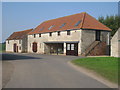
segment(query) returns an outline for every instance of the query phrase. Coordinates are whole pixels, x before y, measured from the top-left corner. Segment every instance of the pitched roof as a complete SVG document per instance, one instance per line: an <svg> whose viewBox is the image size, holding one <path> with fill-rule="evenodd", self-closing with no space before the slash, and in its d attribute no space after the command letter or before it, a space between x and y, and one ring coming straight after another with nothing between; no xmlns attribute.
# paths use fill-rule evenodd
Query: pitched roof
<svg viewBox="0 0 120 90"><path fill-rule="evenodd" d="M114 35L111 40L113 42L118 42L120 39L120 28L119 28Z"/></svg>
<svg viewBox="0 0 120 90"><path fill-rule="evenodd" d="M33 30L34 29L29 29L27 30L15 32L12 32L14 33L10 35L7 39L7 40L20 39L24 38L27 34Z"/></svg>
<svg viewBox="0 0 120 90"><path fill-rule="evenodd" d="M111 29L107 27L88 14L85 12L80 13L76 14L63 17L61 17L59 18L46 21L37 26L33 31L28 34L44 33L47 32L61 31L65 30L80 29L89 29L104 30L111 31ZM79 23L78 24L78 25L75 24Z"/></svg>

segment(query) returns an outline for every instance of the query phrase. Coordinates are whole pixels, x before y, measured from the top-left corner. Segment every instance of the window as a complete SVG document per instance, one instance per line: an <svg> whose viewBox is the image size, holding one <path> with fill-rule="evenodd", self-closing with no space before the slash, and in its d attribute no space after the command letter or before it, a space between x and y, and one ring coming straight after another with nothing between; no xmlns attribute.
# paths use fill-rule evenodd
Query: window
<svg viewBox="0 0 120 90"><path fill-rule="evenodd" d="M36 29L34 29L30 32L32 32Z"/></svg>
<svg viewBox="0 0 120 90"><path fill-rule="evenodd" d="M41 37L41 34L39 34L39 37Z"/></svg>
<svg viewBox="0 0 120 90"><path fill-rule="evenodd" d="M70 50L70 44L67 44L67 50Z"/></svg>
<svg viewBox="0 0 120 90"><path fill-rule="evenodd" d="M36 34L34 34L34 38L36 38Z"/></svg>
<svg viewBox="0 0 120 90"><path fill-rule="evenodd" d="M60 31L58 31L58 36L60 36Z"/></svg>
<svg viewBox="0 0 120 90"><path fill-rule="evenodd" d="M48 30L49 30L56 25L53 25L49 27Z"/></svg>
<svg viewBox="0 0 120 90"><path fill-rule="evenodd" d="M70 35L70 30L68 30L67 33L67 35Z"/></svg>
<svg viewBox="0 0 120 90"><path fill-rule="evenodd" d="M71 50L74 50L74 44L71 44Z"/></svg>
<svg viewBox="0 0 120 90"><path fill-rule="evenodd" d="M60 27L61 28L65 26L66 24L67 23L63 23Z"/></svg>
<svg viewBox="0 0 120 90"><path fill-rule="evenodd" d="M49 36L52 36L52 32L51 33L50 31Z"/></svg>
<svg viewBox="0 0 120 90"><path fill-rule="evenodd" d="M21 40L19 40L19 44L21 44Z"/></svg>
<svg viewBox="0 0 120 90"><path fill-rule="evenodd" d="M9 41L8 39L8 43L9 45Z"/></svg>
<svg viewBox="0 0 120 90"><path fill-rule="evenodd" d="M74 25L77 26L81 23L81 20L79 21Z"/></svg>
<svg viewBox="0 0 120 90"><path fill-rule="evenodd" d="M21 50L21 46L20 45L19 50Z"/></svg>

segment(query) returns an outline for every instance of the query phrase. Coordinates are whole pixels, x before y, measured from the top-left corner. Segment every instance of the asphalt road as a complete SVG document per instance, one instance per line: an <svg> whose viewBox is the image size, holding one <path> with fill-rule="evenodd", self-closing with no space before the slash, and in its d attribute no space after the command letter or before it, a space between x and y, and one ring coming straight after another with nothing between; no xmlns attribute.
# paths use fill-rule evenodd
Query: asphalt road
<svg viewBox="0 0 120 90"><path fill-rule="evenodd" d="M68 61L76 59L81 57L73 56L65 56L49 55L31 54L3 54L3 75L4 76L3 80L4 88L108 88L107 86L92 78L87 75L83 74L83 73L76 70L67 63ZM6 72L10 74L5 75ZM10 65L5 65L8 63ZM7 80L4 80L5 79Z"/></svg>

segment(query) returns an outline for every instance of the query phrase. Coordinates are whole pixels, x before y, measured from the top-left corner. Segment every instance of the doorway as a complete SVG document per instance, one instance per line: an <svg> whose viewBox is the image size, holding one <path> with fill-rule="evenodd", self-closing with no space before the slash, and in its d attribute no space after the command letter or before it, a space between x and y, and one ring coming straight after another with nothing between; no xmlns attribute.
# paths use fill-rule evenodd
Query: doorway
<svg viewBox="0 0 120 90"><path fill-rule="evenodd" d="M37 43L35 42L33 42L32 48L33 52L37 52Z"/></svg>
<svg viewBox="0 0 120 90"><path fill-rule="evenodd" d="M100 37L101 33L99 30L96 30L96 41L100 41Z"/></svg>
<svg viewBox="0 0 120 90"><path fill-rule="evenodd" d="M67 43L66 46L66 55L71 55L78 56L78 43Z"/></svg>
<svg viewBox="0 0 120 90"><path fill-rule="evenodd" d="M14 52L18 52L18 47L16 43L13 45L13 50Z"/></svg>

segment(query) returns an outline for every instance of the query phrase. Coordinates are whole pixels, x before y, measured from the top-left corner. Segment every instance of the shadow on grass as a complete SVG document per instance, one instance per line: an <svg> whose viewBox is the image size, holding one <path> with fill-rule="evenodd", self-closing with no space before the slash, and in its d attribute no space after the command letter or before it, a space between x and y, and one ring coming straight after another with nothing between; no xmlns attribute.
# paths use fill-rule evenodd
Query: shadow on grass
<svg viewBox="0 0 120 90"><path fill-rule="evenodd" d="M3 53L1 54L2 58L3 61L16 60L20 60L33 59L43 59L41 58L35 57L22 55L15 54L11 54Z"/></svg>

